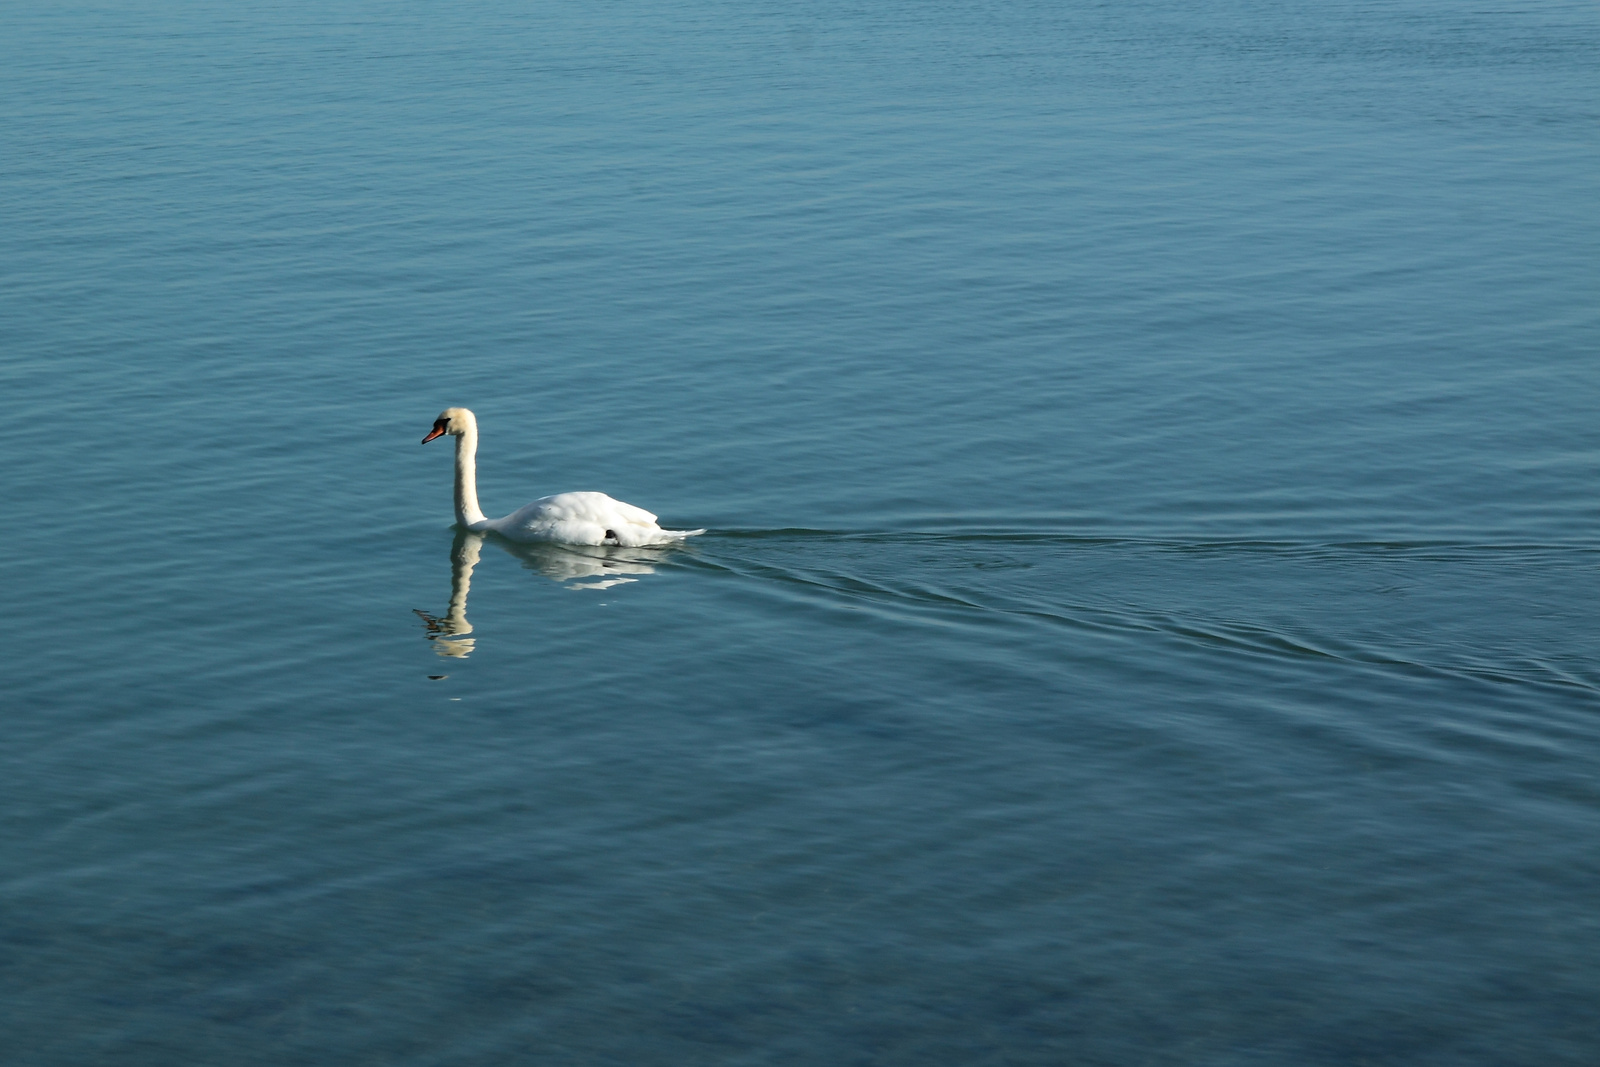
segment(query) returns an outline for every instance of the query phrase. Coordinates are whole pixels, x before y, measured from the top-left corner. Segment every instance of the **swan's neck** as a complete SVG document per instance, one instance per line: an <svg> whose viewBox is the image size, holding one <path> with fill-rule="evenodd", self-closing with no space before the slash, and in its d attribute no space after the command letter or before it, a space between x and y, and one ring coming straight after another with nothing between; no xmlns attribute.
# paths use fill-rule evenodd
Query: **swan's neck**
<svg viewBox="0 0 1600 1067"><path fill-rule="evenodd" d="M476 489L475 458L477 447L477 429L475 423L469 423L462 433L456 437L456 456L454 498L457 524L466 530L480 529L488 522L479 506Z"/></svg>

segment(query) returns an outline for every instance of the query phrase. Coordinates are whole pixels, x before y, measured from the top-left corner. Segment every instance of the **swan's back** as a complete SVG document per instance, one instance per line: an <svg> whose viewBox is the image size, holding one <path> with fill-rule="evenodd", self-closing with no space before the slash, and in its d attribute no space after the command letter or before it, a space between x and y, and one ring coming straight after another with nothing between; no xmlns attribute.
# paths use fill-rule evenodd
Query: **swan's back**
<svg viewBox="0 0 1600 1067"><path fill-rule="evenodd" d="M568 492L540 498L493 524L491 528L514 541L556 541L572 544L600 545L608 543L632 547L673 542L704 531L669 531L660 528L653 513L598 492Z"/></svg>

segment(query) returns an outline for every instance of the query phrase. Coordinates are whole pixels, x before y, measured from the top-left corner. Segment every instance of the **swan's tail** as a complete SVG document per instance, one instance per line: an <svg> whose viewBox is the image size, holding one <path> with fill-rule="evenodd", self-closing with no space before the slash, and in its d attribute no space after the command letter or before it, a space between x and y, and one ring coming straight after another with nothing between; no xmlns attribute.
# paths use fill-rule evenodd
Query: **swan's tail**
<svg viewBox="0 0 1600 1067"><path fill-rule="evenodd" d="M660 546L681 543L684 539L706 533L705 529L689 530L674 530L662 529L653 525L648 526L638 525L622 526L606 530L606 539L592 543L605 544L615 544L624 547L645 547Z"/></svg>

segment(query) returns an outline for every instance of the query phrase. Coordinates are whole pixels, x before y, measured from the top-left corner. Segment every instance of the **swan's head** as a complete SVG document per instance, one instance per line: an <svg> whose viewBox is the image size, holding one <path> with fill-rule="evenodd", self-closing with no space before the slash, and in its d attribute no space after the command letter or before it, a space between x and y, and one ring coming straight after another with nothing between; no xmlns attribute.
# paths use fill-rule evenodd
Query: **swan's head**
<svg viewBox="0 0 1600 1067"><path fill-rule="evenodd" d="M468 408L453 407L444 410L435 421L431 430L421 441L425 444L444 434L459 436L475 425L475 417Z"/></svg>

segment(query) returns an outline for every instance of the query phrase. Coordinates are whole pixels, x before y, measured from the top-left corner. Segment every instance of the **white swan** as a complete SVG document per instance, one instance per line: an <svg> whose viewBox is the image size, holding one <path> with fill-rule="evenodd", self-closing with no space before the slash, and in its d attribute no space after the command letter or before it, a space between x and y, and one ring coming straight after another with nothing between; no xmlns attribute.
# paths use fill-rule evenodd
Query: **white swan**
<svg viewBox="0 0 1600 1067"><path fill-rule="evenodd" d="M665 530L657 525L656 515L598 492L569 492L541 498L504 517L492 520L485 517L477 501L475 463L478 435L475 415L467 408L451 407L440 414L422 444L444 435L456 436L455 491L456 520L462 529L475 532L492 531L518 542L548 541L579 545L616 545L630 547L667 544L705 532Z"/></svg>

